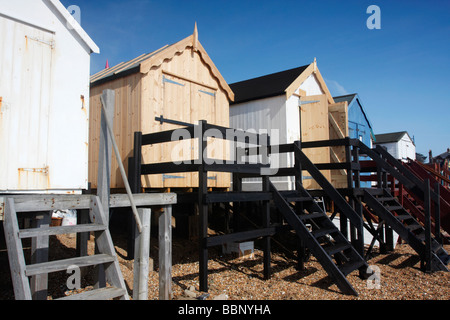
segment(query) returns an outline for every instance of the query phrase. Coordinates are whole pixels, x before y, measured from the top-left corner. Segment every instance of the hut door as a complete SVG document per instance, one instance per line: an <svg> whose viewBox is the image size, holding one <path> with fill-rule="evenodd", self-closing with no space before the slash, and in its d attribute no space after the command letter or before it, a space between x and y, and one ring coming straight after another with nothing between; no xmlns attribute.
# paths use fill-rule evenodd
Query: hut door
<svg viewBox="0 0 450 320"><path fill-rule="evenodd" d="M330 140L343 139L349 136L348 106L348 102L342 102L330 105L329 106L329 120ZM347 170L331 170L331 177L333 186L337 188L348 188L347 175ZM346 161L346 155L344 146L335 146L330 148L331 158L331 163L341 163Z"/></svg>
<svg viewBox="0 0 450 320"><path fill-rule="evenodd" d="M330 133L329 132L329 122L328 103L326 95L320 95L316 96L310 96L302 98L302 101L319 101L317 102L309 103L301 105L301 126L302 142L329 140ZM329 147L321 148L305 149L303 150L306 156L314 163L330 163L330 151ZM305 174L303 184L306 189L314 189L318 188L318 185L312 178ZM322 171L322 172L328 180L331 180L330 170Z"/></svg>
<svg viewBox="0 0 450 320"><path fill-rule="evenodd" d="M198 84L191 83L191 95L192 99L191 110L192 122L196 122L198 120L205 120L209 123L215 124L221 122L216 117L216 91ZM224 159L224 147L223 140L220 139L208 138L207 156L211 159ZM218 173L208 172L208 186L213 187L217 186L217 181L220 177ZM196 155L198 154L198 144L194 141L193 149ZM198 180L198 174L194 173L192 178Z"/></svg>
<svg viewBox="0 0 450 320"><path fill-rule="evenodd" d="M0 159L0 190L20 190L27 191L48 189L50 181L48 163L48 132L51 101L52 69L53 34L0 16L0 34L2 34L2 42L9 45L3 47L0 56L0 121L0 144L2 148L2 155Z"/></svg>
<svg viewBox="0 0 450 320"><path fill-rule="evenodd" d="M166 118L191 123L191 118L190 112L191 110L191 96L190 83L184 80L168 75L163 75L164 101L162 109L162 115ZM162 144L162 162L188 161L192 159L192 140L178 141ZM175 187L183 187L191 184L191 174L174 172L176 173L170 174L162 175L164 188ZM183 127L165 123L161 126L161 131L180 129Z"/></svg>

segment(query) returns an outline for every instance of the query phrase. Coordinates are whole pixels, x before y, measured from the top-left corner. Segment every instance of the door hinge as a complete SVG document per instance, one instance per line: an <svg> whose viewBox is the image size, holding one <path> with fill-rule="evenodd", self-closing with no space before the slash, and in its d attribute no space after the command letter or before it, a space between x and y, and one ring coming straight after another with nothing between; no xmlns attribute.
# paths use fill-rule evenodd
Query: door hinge
<svg viewBox="0 0 450 320"><path fill-rule="evenodd" d="M214 93L202 90L198 90L199 92L209 95L213 97L216 97L216 94Z"/></svg>
<svg viewBox="0 0 450 320"><path fill-rule="evenodd" d="M51 40L53 41L46 41L38 38L26 36L25 35L26 39L32 40L46 45L47 45L51 47L51 49L54 49L55 47L55 41Z"/></svg>
<svg viewBox="0 0 450 320"><path fill-rule="evenodd" d="M187 178L183 176L169 175L163 174L163 178L162 176L163 181L171 179L183 179Z"/></svg>
<svg viewBox="0 0 450 320"><path fill-rule="evenodd" d="M165 76L163 74L163 83L169 83L177 85L182 86L184 87L185 85L181 83L179 83L170 79L169 79Z"/></svg>

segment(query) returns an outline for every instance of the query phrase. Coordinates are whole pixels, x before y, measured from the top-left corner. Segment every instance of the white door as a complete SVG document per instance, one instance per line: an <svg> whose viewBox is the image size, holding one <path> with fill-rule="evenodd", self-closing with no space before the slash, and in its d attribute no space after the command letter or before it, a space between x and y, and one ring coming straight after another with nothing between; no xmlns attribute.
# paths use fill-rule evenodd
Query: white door
<svg viewBox="0 0 450 320"><path fill-rule="evenodd" d="M52 52L54 37L52 33L0 16L0 149L2 153L0 160L0 190L7 191L20 191L45 190L49 185L49 171L47 155L48 147L49 110L50 110L52 87Z"/></svg>

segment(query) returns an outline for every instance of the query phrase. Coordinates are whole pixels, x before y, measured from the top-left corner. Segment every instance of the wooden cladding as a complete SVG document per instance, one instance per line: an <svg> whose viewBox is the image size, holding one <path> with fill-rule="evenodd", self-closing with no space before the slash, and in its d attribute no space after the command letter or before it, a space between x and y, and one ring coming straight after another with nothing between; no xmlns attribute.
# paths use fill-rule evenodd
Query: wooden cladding
<svg viewBox="0 0 450 320"><path fill-rule="evenodd" d="M152 67L146 74L138 72L91 88L89 180L92 188L96 189L97 181L98 149L98 142L101 114L100 96L104 89L113 89L116 93L116 110L114 122L114 132L121 154L124 167L128 169L128 158L133 154L134 132L139 131L145 134L182 128L173 124L157 122L154 118L162 116L167 119L171 119L188 123L196 123L200 120L206 120L211 123L225 127L229 127L229 105L228 94L219 81L211 72L211 68L200 53L187 48L184 52L179 52L172 57L165 59L161 65ZM198 153L197 143L193 140L170 142L163 144L145 146L142 151L142 157L143 163L164 163L176 161L194 159ZM142 178L142 187L147 188L166 188L175 187L186 188L198 186L198 173L176 173L170 174L149 175ZM211 173L208 182L208 187L215 187L226 188L230 187L230 175L226 173ZM115 157L112 162L111 188L123 188L123 184ZM226 142L220 141L218 146L209 149L214 153L207 156L214 158L223 158L226 152Z"/></svg>

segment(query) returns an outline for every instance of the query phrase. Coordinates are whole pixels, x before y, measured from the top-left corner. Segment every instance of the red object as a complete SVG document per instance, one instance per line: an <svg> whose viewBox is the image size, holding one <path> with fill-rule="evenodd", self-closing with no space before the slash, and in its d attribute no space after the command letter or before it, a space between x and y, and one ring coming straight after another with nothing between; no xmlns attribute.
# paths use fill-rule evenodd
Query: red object
<svg viewBox="0 0 450 320"><path fill-rule="evenodd" d="M108 59L107 58L105 69L106 69L110 68Z"/></svg>

